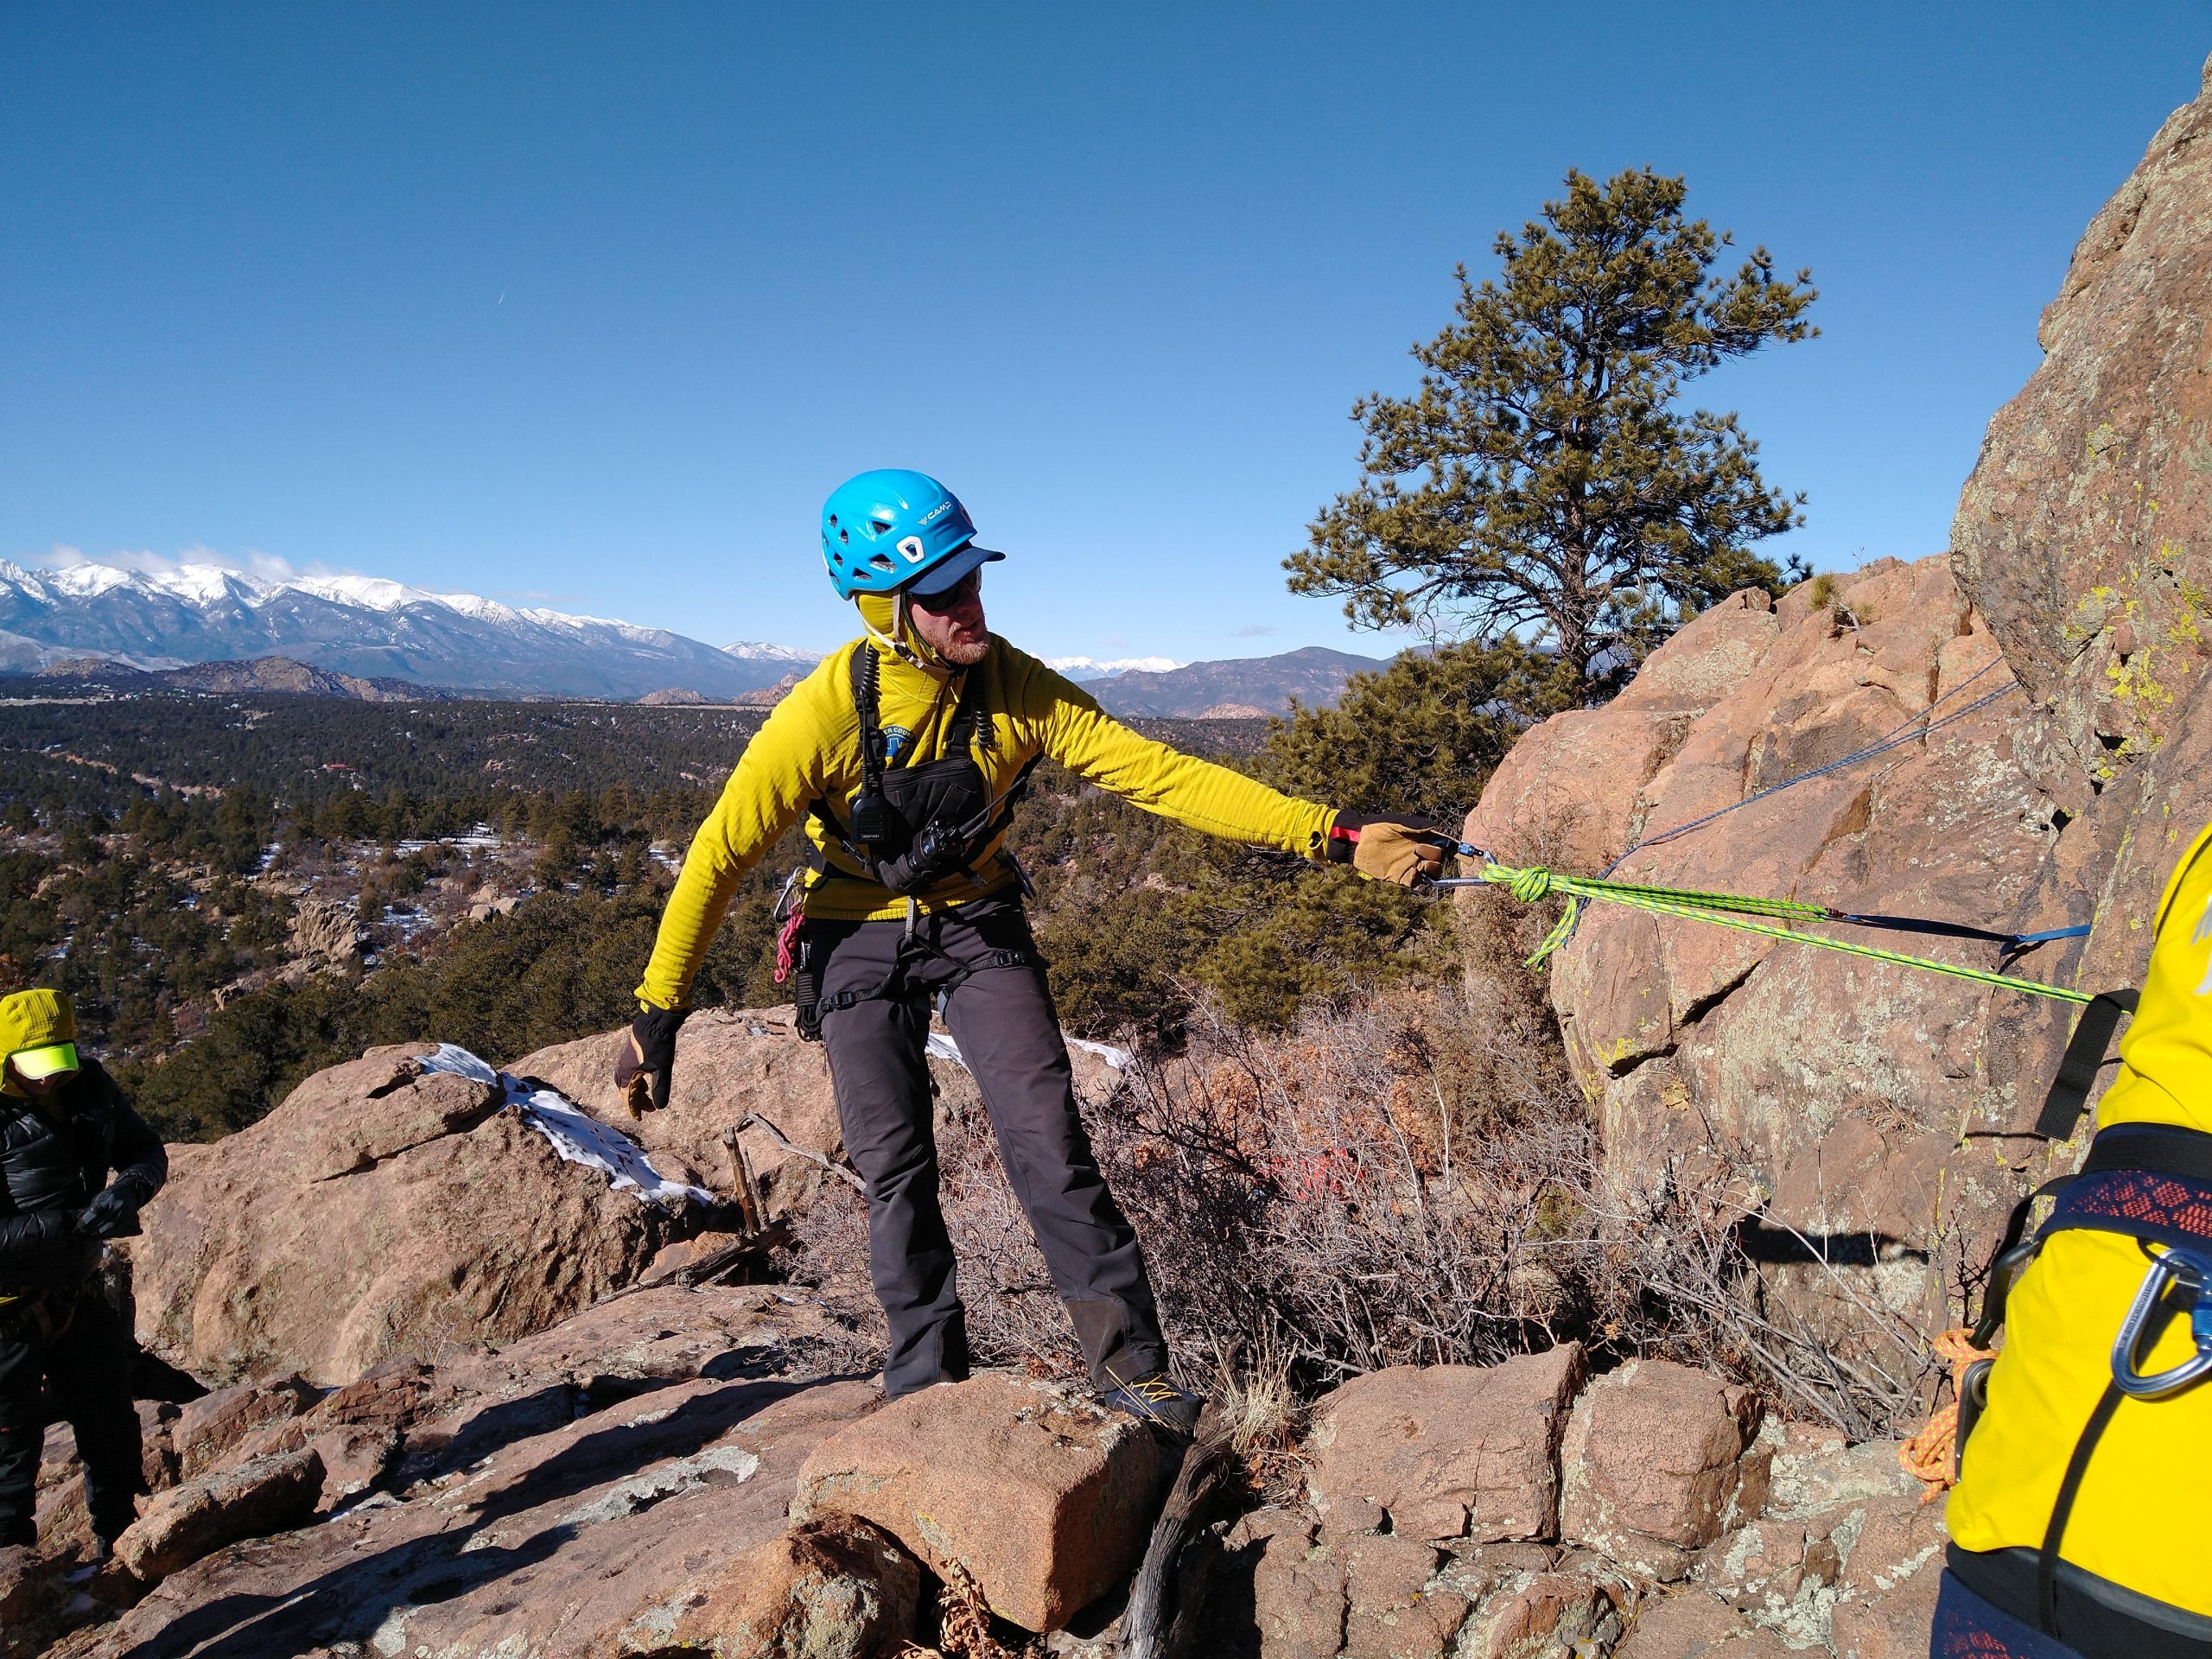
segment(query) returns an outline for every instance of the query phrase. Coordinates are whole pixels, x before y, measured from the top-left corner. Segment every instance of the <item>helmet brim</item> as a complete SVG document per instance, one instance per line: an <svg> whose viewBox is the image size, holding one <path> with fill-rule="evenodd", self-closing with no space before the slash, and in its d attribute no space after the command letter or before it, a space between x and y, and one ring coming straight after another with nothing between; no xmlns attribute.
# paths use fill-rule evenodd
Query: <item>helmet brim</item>
<svg viewBox="0 0 2212 1659"><path fill-rule="evenodd" d="M1005 559L1004 553L982 548L970 542L944 560L921 574L901 590L910 594L928 598L953 588L983 564Z"/></svg>

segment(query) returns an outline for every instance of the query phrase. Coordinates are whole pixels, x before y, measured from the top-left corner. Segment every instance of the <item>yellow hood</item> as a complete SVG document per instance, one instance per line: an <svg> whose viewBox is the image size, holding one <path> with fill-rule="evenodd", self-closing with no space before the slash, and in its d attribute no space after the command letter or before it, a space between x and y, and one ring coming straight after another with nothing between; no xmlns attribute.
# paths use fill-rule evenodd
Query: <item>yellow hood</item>
<svg viewBox="0 0 2212 1659"><path fill-rule="evenodd" d="M76 1035L73 1006L66 993L36 988L0 998L0 1058L24 1050L75 1042Z"/></svg>

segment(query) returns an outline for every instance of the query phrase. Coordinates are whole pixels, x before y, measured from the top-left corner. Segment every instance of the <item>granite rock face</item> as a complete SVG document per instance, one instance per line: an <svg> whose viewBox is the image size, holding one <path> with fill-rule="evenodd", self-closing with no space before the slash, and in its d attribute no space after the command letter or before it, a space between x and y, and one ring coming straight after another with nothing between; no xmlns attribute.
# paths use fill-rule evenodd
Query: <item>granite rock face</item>
<svg viewBox="0 0 2212 1659"><path fill-rule="evenodd" d="M2034 888L2057 840L2052 813L2015 753L2024 702L1990 632L1958 591L1944 559L1885 560L1772 601L1741 594L1688 624L1611 704L1546 721L1511 750L1467 822L1465 837L1512 864L1538 863L1638 882L1811 901L1852 912L1927 917L2009 928L2034 912ZM1551 992L1576 1080L1597 1103L1608 1170L1639 1205L1687 1192L1756 1211L1761 1257L1808 1319L1867 1332L1869 1308L1904 1332L1942 1327L1945 1256L1992 1233L2015 1192L2015 1179L1990 1147L2033 1119L2034 1107L1992 1049L1991 989L1974 982L1599 903L1553 959ZM1993 945L1837 927L1838 936L1986 969L1996 966ZM1669 836L1684 826L1895 737L1897 747ZM2020 965L2030 975L2056 971L2063 958L2048 949ZM1487 890L1465 903L1515 903Z"/></svg>
<svg viewBox="0 0 2212 1659"><path fill-rule="evenodd" d="M895 1559L868 1555L863 1534L781 1543L800 1465L817 1445L878 1404L870 1384L822 1379L809 1358L819 1313L770 1288L635 1291L508 1346L461 1349L435 1366L396 1361L234 1443L225 1459L251 1452L257 1436L308 1437L302 1449L222 1465L201 1479L208 1486L250 1483L270 1465L318 1459L333 1438L351 1433L400 1444L364 1489L340 1503L260 1521L230 1542L186 1564L148 1561L162 1581L119 1619L76 1637L72 1655L156 1659L207 1651L272 1658L321 1651L431 1650L459 1656L530 1651L554 1656L716 1649L718 1614L784 1605L785 1632L807 1636L793 1653L869 1653L834 1637L909 1628L914 1602ZM810 1586L852 1618L812 1621L772 1592ZM190 1484L153 1499L132 1531L153 1534Z"/></svg>
<svg viewBox="0 0 2212 1659"><path fill-rule="evenodd" d="M2212 203L2212 93L2176 111L2152 139L2141 162L2088 228L2038 332L2047 356L2021 392L1993 419L1952 528L1953 556L1961 585L1993 627L2031 699L2021 754L2050 808L2069 818L2024 918L2033 928L2094 921L2090 938L2061 951L2056 971L2092 991L2140 983L2164 882L2188 841L2212 816L2212 245L2202 228ZM2024 1098L2038 1093L2056 1064L2067 1027L2063 1010L1998 1007L1992 1052L1998 1078Z"/></svg>
<svg viewBox="0 0 2212 1659"><path fill-rule="evenodd" d="M2097 791L2164 741L2204 676L2212 638L2212 372L2207 330L2212 314L2212 245L2203 229L2212 202L2212 88L2165 121L2135 170L2088 227L2037 331L2046 357L2023 390L1993 418L1953 526L1952 551L1961 585L1995 631L2011 663L2044 715L2030 758L2037 780L2071 814L2084 812Z"/></svg>

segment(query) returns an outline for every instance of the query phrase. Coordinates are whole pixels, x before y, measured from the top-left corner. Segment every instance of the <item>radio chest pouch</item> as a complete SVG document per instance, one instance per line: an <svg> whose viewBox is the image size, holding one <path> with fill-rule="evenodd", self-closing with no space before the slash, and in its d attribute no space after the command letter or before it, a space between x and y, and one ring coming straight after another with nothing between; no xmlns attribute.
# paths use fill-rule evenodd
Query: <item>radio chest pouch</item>
<svg viewBox="0 0 2212 1659"><path fill-rule="evenodd" d="M974 875L973 862L1009 823L1041 754L1024 766L1003 797L995 799L974 752L992 748L991 728L983 710L983 674L969 671L963 681L941 758L917 765L908 764L911 749L892 757L879 715L879 659L874 646L863 644L851 657L851 687L859 725L862 780L842 822L826 799L814 802L811 810L824 830L866 876L894 893L912 898L957 874Z"/></svg>

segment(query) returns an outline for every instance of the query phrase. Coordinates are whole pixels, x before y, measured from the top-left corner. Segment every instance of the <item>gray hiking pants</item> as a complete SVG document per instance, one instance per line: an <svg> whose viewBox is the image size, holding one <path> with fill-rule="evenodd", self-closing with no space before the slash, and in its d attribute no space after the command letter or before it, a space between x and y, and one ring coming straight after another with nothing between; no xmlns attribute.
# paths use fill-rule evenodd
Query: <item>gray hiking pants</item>
<svg viewBox="0 0 2212 1659"><path fill-rule="evenodd" d="M903 922L807 921L802 933L810 968L819 974L820 1020L847 1151L866 1182L872 1280L890 1326L884 1378L887 1398L967 1375L969 1357L954 1256L940 1207L931 1094L924 1052L932 1001L949 986L944 1017L980 1088L1009 1183L1025 1211L1096 1384L1106 1389L1165 1370L1166 1354L1153 1293L1134 1231L1107 1189L1077 1110L1068 1056L1025 913L1018 899L989 899L921 918L911 941Z"/></svg>

